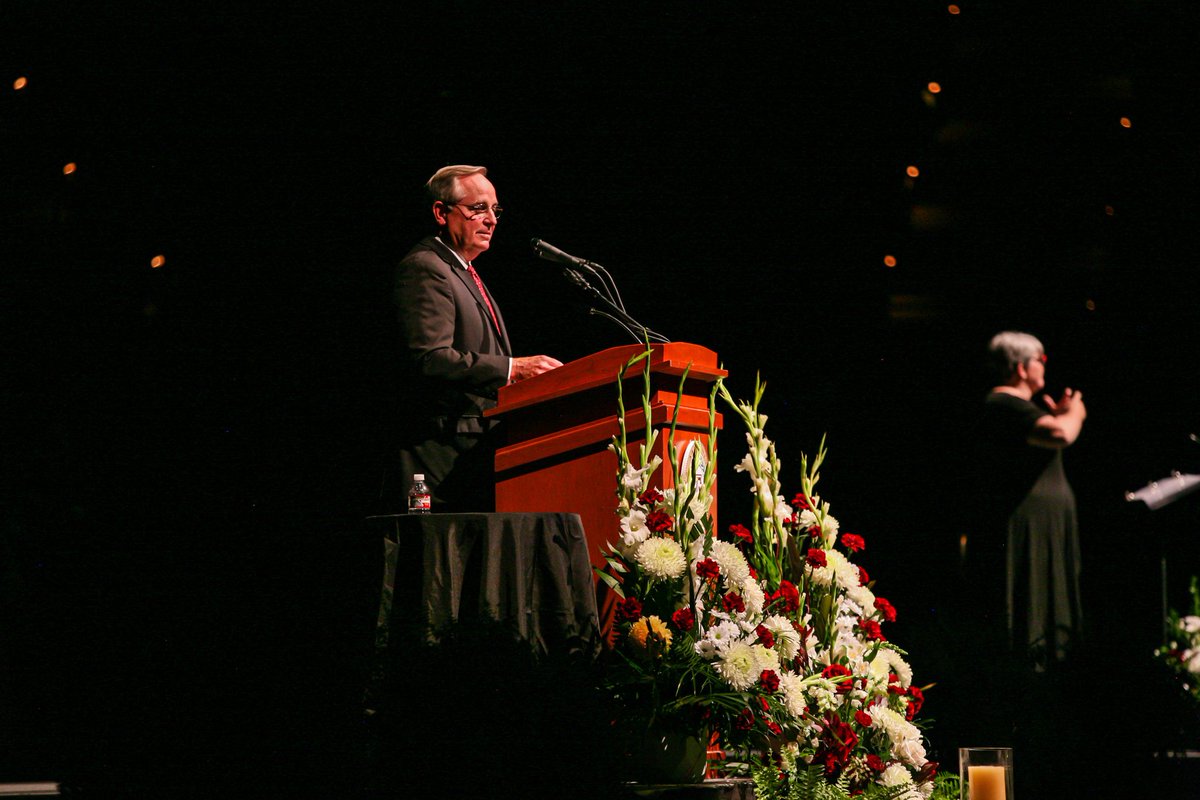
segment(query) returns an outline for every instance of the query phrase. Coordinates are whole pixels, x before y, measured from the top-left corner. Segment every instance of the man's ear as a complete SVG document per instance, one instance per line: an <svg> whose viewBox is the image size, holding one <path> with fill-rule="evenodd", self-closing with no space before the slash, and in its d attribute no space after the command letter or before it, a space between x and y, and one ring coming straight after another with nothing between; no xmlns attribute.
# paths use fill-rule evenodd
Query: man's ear
<svg viewBox="0 0 1200 800"><path fill-rule="evenodd" d="M436 222L440 226L445 226L447 223L447 216L449 212L449 207L443 201L437 200L432 204L432 212Z"/></svg>
<svg viewBox="0 0 1200 800"><path fill-rule="evenodd" d="M1025 362L1022 362L1017 365L1016 369L1016 373L1021 381L1025 381L1028 377L1028 373Z"/></svg>

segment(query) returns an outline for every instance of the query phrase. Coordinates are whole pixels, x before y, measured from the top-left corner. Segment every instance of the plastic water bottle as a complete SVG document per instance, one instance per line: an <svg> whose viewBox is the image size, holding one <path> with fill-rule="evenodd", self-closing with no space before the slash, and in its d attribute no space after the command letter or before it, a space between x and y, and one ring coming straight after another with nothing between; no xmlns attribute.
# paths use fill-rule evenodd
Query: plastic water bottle
<svg viewBox="0 0 1200 800"><path fill-rule="evenodd" d="M408 495L408 514L429 514L431 510L431 496L428 488L424 481L424 474L418 473L413 475L413 483Z"/></svg>

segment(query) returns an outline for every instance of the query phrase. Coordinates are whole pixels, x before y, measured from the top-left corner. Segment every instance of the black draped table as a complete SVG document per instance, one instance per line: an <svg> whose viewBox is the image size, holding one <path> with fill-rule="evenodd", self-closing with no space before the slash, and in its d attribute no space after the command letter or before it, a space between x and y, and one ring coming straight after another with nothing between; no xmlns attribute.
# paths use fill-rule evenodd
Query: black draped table
<svg viewBox="0 0 1200 800"><path fill-rule="evenodd" d="M380 646L386 647L389 630L426 621L435 629L462 618L491 618L510 624L519 636L536 644L542 652L593 648L598 641L598 619L594 582L583 526L577 513L477 513L368 516L368 524L384 535L385 563L379 618Z"/></svg>

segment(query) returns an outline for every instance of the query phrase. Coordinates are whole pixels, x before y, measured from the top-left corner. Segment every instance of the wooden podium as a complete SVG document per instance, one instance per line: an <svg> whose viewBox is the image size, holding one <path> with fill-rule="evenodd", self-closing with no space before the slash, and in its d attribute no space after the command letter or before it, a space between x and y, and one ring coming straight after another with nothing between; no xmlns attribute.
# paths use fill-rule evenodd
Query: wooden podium
<svg viewBox="0 0 1200 800"><path fill-rule="evenodd" d="M498 405L486 414L505 420L505 443L495 454L497 512L565 512L579 514L588 540L589 557L594 567L605 564L600 548L617 537L616 456L607 449L612 437L618 434L616 378L624 363L645 348L642 344L610 348L527 380L499 389ZM659 432L654 451L664 460L651 484L664 489L671 485L667 435L677 405L676 448L681 451L692 440L708 443L708 398L713 381L728 374L718 366L716 353L693 343L653 344L650 359L650 409L652 426ZM644 441L646 424L642 404L644 362L637 363L625 374L624 395L629 452L636 458L638 445ZM686 368L689 374L680 396L678 381Z"/></svg>

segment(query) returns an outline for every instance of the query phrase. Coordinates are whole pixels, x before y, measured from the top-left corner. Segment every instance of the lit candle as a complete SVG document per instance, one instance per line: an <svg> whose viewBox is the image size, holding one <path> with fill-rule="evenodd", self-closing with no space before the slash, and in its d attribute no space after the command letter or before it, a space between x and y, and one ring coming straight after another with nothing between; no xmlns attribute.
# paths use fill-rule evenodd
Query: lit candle
<svg viewBox="0 0 1200 800"><path fill-rule="evenodd" d="M970 800L1007 800L1006 789L1005 766L981 766L969 765L968 770L968 780L970 792Z"/></svg>

